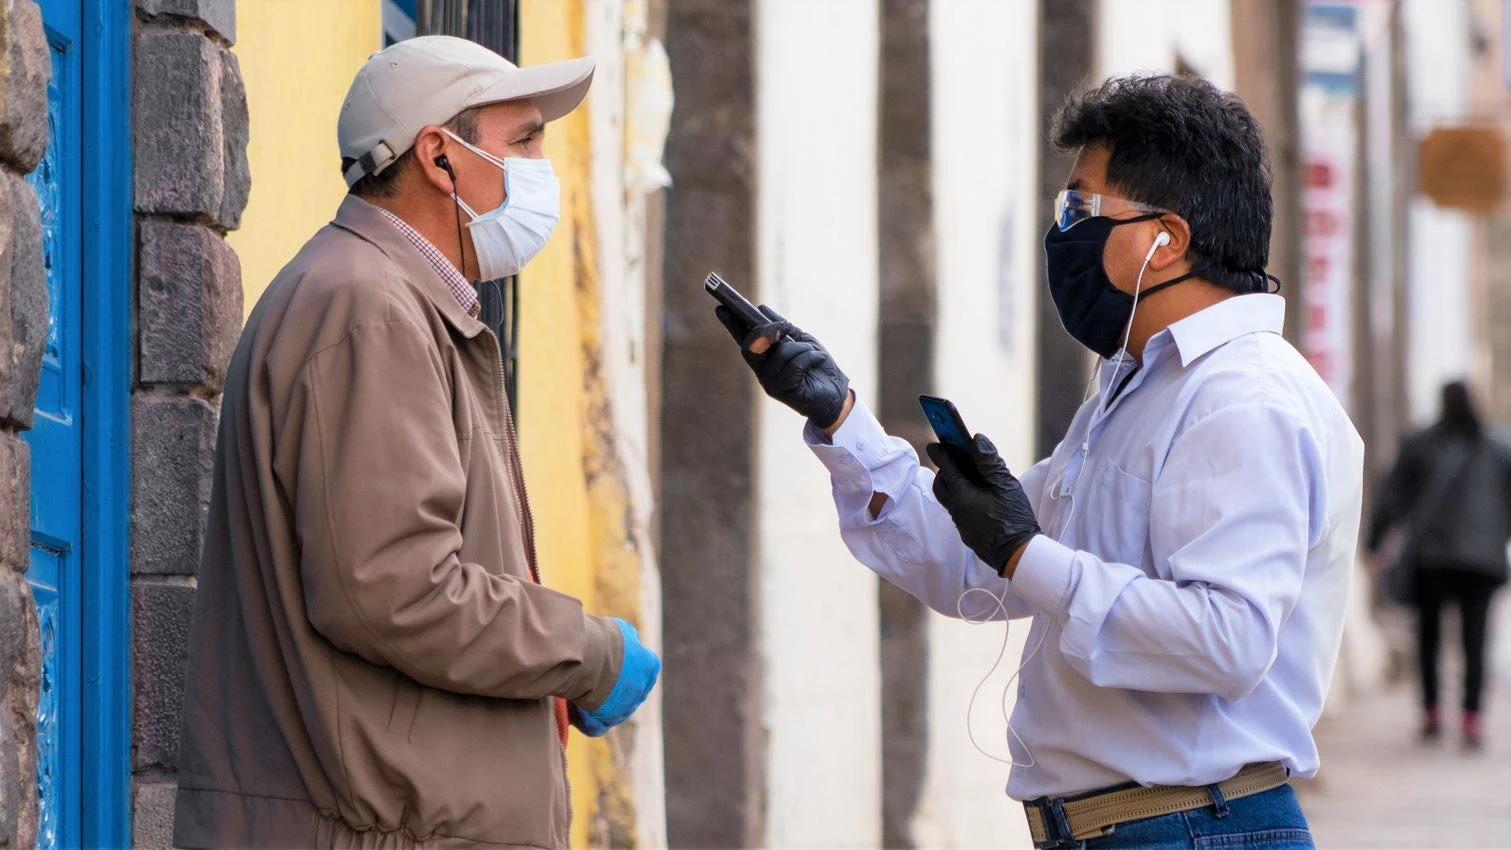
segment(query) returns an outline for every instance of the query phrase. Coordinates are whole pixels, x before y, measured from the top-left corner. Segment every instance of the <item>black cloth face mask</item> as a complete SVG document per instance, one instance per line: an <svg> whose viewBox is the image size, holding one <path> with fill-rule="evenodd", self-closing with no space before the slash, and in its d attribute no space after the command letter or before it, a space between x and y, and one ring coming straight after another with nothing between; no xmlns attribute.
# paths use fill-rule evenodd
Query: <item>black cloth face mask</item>
<svg viewBox="0 0 1511 850"><path fill-rule="evenodd" d="M1117 219L1101 216L1086 219L1067 230L1061 231L1056 223L1051 225L1044 239L1048 287L1064 329L1078 342L1103 358L1109 358L1118 351L1134 309L1134 297L1113 285L1106 272L1103 259L1107 240L1116 226L1158 218L1159 212L1126 219ZM1192 277L1190 273L1141 291L1140 298L1147 298L1160 291Z"/></svg>

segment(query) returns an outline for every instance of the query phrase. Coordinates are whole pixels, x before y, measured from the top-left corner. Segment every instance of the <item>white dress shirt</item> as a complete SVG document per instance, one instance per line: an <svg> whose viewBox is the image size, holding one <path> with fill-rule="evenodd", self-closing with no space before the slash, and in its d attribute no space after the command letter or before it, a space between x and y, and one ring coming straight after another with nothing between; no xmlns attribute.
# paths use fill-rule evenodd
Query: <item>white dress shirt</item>
<svg viewBox="0 0 1511 850"><path fill-rule="evenodd" d="M1069 795L1121 783L1205 785L1229 778L1247 763L1283 761L1293 774L1311 776L1319 765L1311 728L1319 716L1338 654L1355 554L1361 506L1363 444L1337 399L1300 354L1281 337L1285 301L1274 294L1234 296L1170 326L1148 341L1141 368L1107 363L1097 393L1081 407L1055 453L1020 476L1043 532L1028 545L1011 582L975 557L932 492L933 477L905 441L888 436L860 403L830 441L809 427L808 443L830 471L844 540L859 561L940 613L956 617L961 593L975 586L1004 597L1010 617L1033 617L1025 655L1044 640L1020 677L1012 726L1032 753L1033 765L1014 767L1007 793L1020 800ZM964 608L971 618L992 614L996 603L972 593ZM889 497L878 518L867 510L873 491ZM1102 413L1102 397L1129 379ZM1013 743L1014 761L1029 762L1029 753Z"/></svg>

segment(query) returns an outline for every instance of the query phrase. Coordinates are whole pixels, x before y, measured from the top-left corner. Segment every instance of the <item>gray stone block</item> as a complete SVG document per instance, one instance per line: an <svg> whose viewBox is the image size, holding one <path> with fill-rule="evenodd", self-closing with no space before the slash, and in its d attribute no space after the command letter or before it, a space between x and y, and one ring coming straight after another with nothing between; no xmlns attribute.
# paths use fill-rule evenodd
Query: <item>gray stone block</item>
<svg viewBox="0 0 1511 850"><path fill-rule="evenodd" d="M210 491L217 412L204 400L185 396L138 396L132 400L133 443L131 567L134 574L193 575L197 570Z"/></svg>
<svg viewBox="0 0 1511 850"><path fill-rule="evenodd" d="M8 571L23 573L29 564L29 519L30 495L29 446L16 435L0 431L0 575ZM10 669L9 665L0 665L0 675Z"/></svg>
<svg viewBox="0 0 1511 850"><path fill-rule="evenodd" d="M133 729L132 758L134 770L172 770L176 769L182 707L182 695L195 595L193 586L140 582L131 587L132 605Z"/></svg>
<svg viewBox="0 0 1511 850"><path fill-rule="evenodd" d="M137 850L167 850L173 846L172 837L176 790L176 784L157 782L137 782L133 790L133 847Z"/></svg>
<svg viewBox="0 0 1511 850"><path fill-rule="evenodd" d="M0 743L0 760L12 762L20 779L18 789L12 785L0 791L9 798L3 807L11 810L5 818L14 818L14 847L31 847L35 843L37 824L35 728L40 670L40 648L34 607L29 594L18 577L14 577L21 591L22 643L14 668L7 672L10 676L9 687L0 702L0 726L9 725L2 733L8 739ZM0 839L7 837L0 833Z"/></svg>
<svg viewBox="0 0 1511 850"><path fill-rule="evenodd" d="M235 0L136 0L136 7L151 17L165 16L196 21L233 44L235 40Z"/></svg>
<svg viewBox="0 0 1511 850"><path fill-rule="evenodd" d="M227 228L237 228L248 200L251 186L251 177L247 151L249 140L249 113L246 92L237 57L227 51L220 51L223 64L221 77L224 189L219 219Z"/></svg>
<svg viewBox="0 0 1511 850"><path fill-rule="evenodd" d="M22 791L15 737L11 720L5 712L0 711L0 847L16 847L17 816L20 808Z"/></svg>
<svg viewBox="0 0 1511 850"><path fill-rule="evenodd" d="M135 203L139 212L204 217L219 224L224 194L224 144L221 117L221 81L224 65L220 50L198 32L176 31L144 31L137 39L135 55L134 106Z"/></svg>
<svg viewBox="0 0 1511 850"><path fill-rule="evenodd" d="M13 667L8 671L9 683L3 695L4 705L18 712L20 717L29 718L28 723L34 720L38 705L38 688L41 678L41 639L35 602L28 585L22 577L16 586L19 590L22 603L19 607L19 617L21 621L19 648L13 660Z"/></svg>
<svg viewBox="0 0 1511 850"><path fill-rule="evenodd" d="M34 0L15 0L0 7L0 47L4 52L5 61L0 67L0 158L24 172L30 172L40 161L48 141L47 87L51 77L51 59L39 7Z"/></svg>
<svg viewBox="0 0 1511 850"><path fill-rule="evenodd" d="M42 240L36 193L24 179L0 168L0 183L4 184L0 197L0 423L23 429L31 427L48 325L48 309L45 272L42 257Z"/></svg>
<svg viewBox="0 0 1511 850"><path fill-rule="evenodd" d="M4 697L9 688L11 672L15 670L18 659L28 642L27 628L32 619L24 608L33 604L30 594L25 589L23 576L14 573L0 572L0 672L0 698Z"/></svg>
<svg viewBox="0 0 1511 850"><path fill-rule="evenodd" d="M140 378L141 383L200 386L219 391L242 323L242 296L240 264L233 250L218 234L204 226L178 224L148 219L139 226L138 310Z"/></svg>

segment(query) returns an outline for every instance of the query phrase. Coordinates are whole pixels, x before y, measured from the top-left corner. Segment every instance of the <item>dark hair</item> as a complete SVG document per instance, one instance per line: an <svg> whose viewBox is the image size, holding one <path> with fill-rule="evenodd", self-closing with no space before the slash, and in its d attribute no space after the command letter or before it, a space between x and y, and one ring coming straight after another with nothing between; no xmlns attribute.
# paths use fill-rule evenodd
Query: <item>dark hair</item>
<svg viewBox="0 0 1511 850"><path fill-rule="evenodd" d="M349 193L364 198L391 198L396 191L399 177L414 159L412 145L379 173L365 175L349 188ZM476 107L460 113L443 125L465 141L475 143L477 139ZM341 165L343 174L356 160L352 158L342 158Z"/></svg>
<svg viewBox="0 0 1511 850"><path fill-rule="evenodd" d="M1466 383L1462 381L1453 381L1442 386L1441 399L1442 409L1441 422L1443 427L1449 430L1470 435L1478 435L1482 429L1481 421L1471 393Z"/></svg>
<svg viewBox="0 0 1511 850"><path fill-rule="evenodd" d="M1107 181L1128 199L1165 208L1183 217L1191 227L1192 274L1238 293L1264 291L1273 212L1269 164L1261 128L1240 99L1199 78L1163 75L1111 78L1097 88L1070 98L1057 115L1052 141L1064 151L1091 145L1108 147Z"/></svg>

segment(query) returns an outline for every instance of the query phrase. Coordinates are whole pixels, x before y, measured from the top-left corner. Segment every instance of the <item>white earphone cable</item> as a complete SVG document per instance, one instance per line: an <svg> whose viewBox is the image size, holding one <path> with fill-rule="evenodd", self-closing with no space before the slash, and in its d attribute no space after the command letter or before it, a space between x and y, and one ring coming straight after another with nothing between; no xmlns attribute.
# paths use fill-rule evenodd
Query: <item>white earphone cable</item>
<svg viewBox="0 0 1511 850"><path fill-rule="evenodd" d="M982 587L967 588L957 599L957 618L974 625L982 625L991 621L993 614L1000 614L1004 624L1002 644L991 667L973 689L966 711L966 728L970 742L981 754L995 761L1014 767L1032 768L1036 763L1032 751L1013 726L1008 705L1012 687L1039 652L1048 636L1051 627L1047 624L1036 643L1003 686L1000 703L1006 730L1009 757L1003 758L986 750L976 738L971 722L975 703L981 691L1000 667L1008 649L1011 623L1006 603L1007 586L998 595ZM1157 249L1169 241L1169 235L1162 231L1151 246L1142 264L1136 280L1132 308L1114 369L1114 377L1121 368L1131 336L1132 321L1138 306L1144 275ZM972 618L964 614L965 600L973 593L985 594L995 604L983 616ZM1106 411L1108 399L1104 391L1102 403L1087 428L1087 437L1083 449L1089 453L1089 435L1096 422ZM1070 513L1061 527L1061 533L1068 528L1074 517L1076 502L1072 491L1067 494L1071 501ZM1024 762L1016 761L1012 755L1012 744L1015 740L1028 759ZM1090 387L1102 374L1103 364L1099 364L1093 373L1086 392L1090 393Z"/></svg>
<svg viewBox="0 0 1511 850"><path fill-rule="evenodd" d="M974 706L981 691L1000 667L1008 649L1010 632L1010 621L1005 600L1007 588L999 596L984 588L972 587L963 592L957 601L957 617L973 625L982 625L991 621L992 613L998 613L1003 617L1004 631L1001 646L992 666L973 689L966 711L966 729L971 743L981 754L995 761L1014 767L1033 767L1036 761L1030 748L1013 727L1008 706L1008 699L1012 686L1019 678L1023 671L1038 653L1050 631L1047 626L1035 645L1004 685L1000 702L1007 735L1008 757L1004 758L989 751L977 740L971 722ZM984 594L995 603L995 612L990 611L984 616L976 618L967 617L963 611L965 599L973 593ZM1012 755L1012 741L1017 742L1028 758L1025 762L1016 761Z"/></svg>

